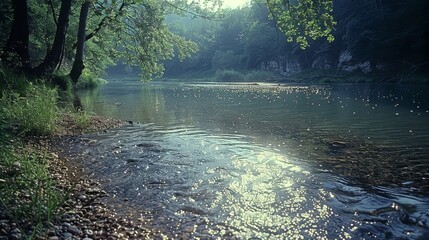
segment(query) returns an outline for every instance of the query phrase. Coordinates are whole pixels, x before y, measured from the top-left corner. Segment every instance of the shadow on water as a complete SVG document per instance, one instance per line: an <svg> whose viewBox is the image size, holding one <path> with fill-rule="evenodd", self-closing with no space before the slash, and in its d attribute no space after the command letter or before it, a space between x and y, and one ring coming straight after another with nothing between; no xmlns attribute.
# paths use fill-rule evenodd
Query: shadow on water
<svg viewBox="0 0 429 240"><path fill-rule="evenodd" d="M70 155L77 157L93 176L103 181L106 190L115 196L114 204L123 208L124 213L149 219L152 226L168 237L230 238L349 239L393 238L414 239L429 231L428 158L429 130L426 125L428 118L428 101L419 91L372 87L340 86L284 86L193 84L195 85L109 86L94 96L86 95L85 104L100 114L123 117L149 123L140 125L130 125L113 131L72 139ZM109 103L123 101L120 107Z"/></svg>

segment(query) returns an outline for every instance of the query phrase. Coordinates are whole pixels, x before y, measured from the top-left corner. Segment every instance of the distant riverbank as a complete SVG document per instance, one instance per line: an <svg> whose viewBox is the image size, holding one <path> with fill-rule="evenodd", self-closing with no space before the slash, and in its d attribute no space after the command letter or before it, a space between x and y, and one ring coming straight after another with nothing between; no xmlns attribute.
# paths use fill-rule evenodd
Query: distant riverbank
<svg viewBox="0 0 429 240"><path fill-rule="evenodd" d="M166 82L263 82L286 83L323 84L332 83L342 84L359 83L379 83L402 84L429 84L429 75L422 74L400 75L382 72L378 73L365 73L357 71L351 72L338 70L308 69L298 72L284 75L274 72L259 70L248 71L228 70L207 71L195 72L189 72L185 74L175 76L169 75L158 79L154 79L154 81ZM137 73L133 75L115 75L108 77L114 81L120 79L126 81L141 81Z"/></svg>

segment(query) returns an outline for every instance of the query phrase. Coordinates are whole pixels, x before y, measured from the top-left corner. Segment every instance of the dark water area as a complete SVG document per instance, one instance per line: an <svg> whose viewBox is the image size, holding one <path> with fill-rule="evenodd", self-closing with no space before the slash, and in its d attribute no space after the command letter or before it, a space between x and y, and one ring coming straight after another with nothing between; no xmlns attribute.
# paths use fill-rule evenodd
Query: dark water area
<svg viewBox="0 0 429 240"><path fill-rule="evenodd" d="M80 93L83 105L89 110L101 115L140 122L104 133L83 136L72 140L76 143L70 150L71 155L79 155L91 174L102 181L107 191L113 194L121 205L132 206L133 214L150 220L150 225L169 238L187 237L191 238L288 239L421 239L429 238L429 89L423 86L381 85L323 85L317 86L257 84L218 84L214 83L172 84L128 82L114 81L98 89Z"/></svg>

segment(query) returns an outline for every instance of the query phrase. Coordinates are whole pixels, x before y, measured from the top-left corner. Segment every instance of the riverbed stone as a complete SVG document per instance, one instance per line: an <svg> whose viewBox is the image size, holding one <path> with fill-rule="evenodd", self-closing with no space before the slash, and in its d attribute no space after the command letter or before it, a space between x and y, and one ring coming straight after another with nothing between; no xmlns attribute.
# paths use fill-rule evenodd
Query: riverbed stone
<svg viewBox="0 0 429 240"><path fill-rule="evenodd" d="M20 240L21 238L21 234L17 233L15 234L10 234L9 236L9 240Z"/></svg>
<svg viewBox="0 0 429 240"><path fill-rule="evenodd" d="M113 233L117 232L118 236L124 237L130 233L112 227L112 224L119 222L117 215L111 207L102 202L101 197L108 196L106 192L100 188L101 184L95 181L79 175L81 171L77 165L64 158L68 153L61 152L72 144L80 144L76 139L60 136L55 137L51 137L45 138L38 144L48 151L46 156L49 159L50 175L59 184L58 188L65 191L71 191L70 198L57 211L65 213L58 216L54 221L56 225L49 223L42 230L45 235L41 238L49 240L67 240L82 239L86 240L99 239L107 239L110 235L114 239ZM16 224L9 220L10 218L0 210L0 240L11 239L25 239L27 236L22 233L29 234L33 227L29 226L25 227L24 232L20 232ZM90 124L99 128L106 128L110 126L118 126L122 122L114 120L116 123L112 125L106 124ZM22 167L18 161L11 168L16 174ZM81 131L70 131L66 129L62 134L78 135ZM58 144L63 141L67 147L63 148L59 145L53 146L52 143ZM47 150L55 147L58 151ZM128 218L126 221L122 221L121 226L125 222L129 222ZM27 197L31 196L27 193ZM99 227L98 229L95 224Z"/></svg>
<svg viewBox="0 0 429 240"><path fill-rule="evenodd" d="M71 240L73 236L74 235L68 232L63 232L62 235L63 239L66 240Z"/></svg>
<svg viewBox="0 0 429 240"><path fill-rule="evenodd" d="M94 234L92 230L88 229L87 229L85 230L84 231L84 235L91 236Z"/></svg>
<svg viewBox="0 0 429 240"><path fill-rule="evenodd" d="M80 235L82 233L80 229L75 226L71 225L70 225L68 226L67 227L67 231L74 235Z"/></svg>

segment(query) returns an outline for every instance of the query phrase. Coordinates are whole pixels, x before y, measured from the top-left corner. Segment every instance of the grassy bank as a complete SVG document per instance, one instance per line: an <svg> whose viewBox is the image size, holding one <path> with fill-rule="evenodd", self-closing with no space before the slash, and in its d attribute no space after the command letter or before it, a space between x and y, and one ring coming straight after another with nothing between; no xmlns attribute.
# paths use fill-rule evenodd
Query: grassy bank
<svg viewBox="0 0 429 240"><path fill-rule="evenodd" d="M68 190L62 188L50 173L50 164L55 156L47 150L30 140L38 137L52 134L58 130L58 123L63 112L68 112L75 124L84 127L89 124L88 115L83 112L75 112L71 110L58 107L60 102L68 100L59 99L59 95L66 96L70 93L64 93L43 80L33 80L29 81L26 77L4 69L0 69L0 218L9 219L17 225L17 230L8 238L31 239L40 234L47 224L53 220L58 213L58 209L68 197Z"/></svg>

